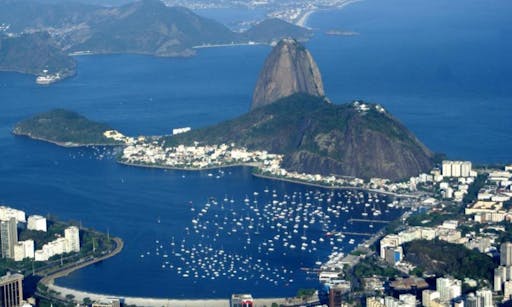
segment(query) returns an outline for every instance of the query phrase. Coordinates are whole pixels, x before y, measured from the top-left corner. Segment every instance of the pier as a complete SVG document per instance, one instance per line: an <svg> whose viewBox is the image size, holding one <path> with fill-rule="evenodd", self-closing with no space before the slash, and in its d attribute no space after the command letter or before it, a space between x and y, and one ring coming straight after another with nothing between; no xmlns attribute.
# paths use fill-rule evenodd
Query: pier
<svg viewBox="0 0 512 307"><path fill-rule="evenodd" d="M392 222L390 221L385 220L369 219L365 219L351 218L347 221L350 223L355 222L360 222L377 223L386 224Z"/></svg>
<svg viewBox="0 0 512 307"><path fill-rule="evenodd" d="M375 233L358 232L350 232L344 231L342 232L336 232L336 234L350 235L357 236L366 236L371 237L375 235Z"/></svg>

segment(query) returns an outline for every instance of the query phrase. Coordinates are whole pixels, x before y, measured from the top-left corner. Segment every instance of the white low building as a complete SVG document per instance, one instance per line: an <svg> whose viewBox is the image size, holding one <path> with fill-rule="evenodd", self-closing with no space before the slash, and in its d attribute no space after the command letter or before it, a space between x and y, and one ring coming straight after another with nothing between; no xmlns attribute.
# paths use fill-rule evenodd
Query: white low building
<svg viewBox="0 0 512 307"><path fill-rule="evenodd" d="M56 239L46 244L39 250L35 252L35 261L46 261L53 256L63 254L63 253L78 252L80 251L80 241L79 230L77 226L71 226L66 228L64 232L64 236Z"/></svg>
<svg viewBox="0 0 512 307"><path fill-rule="evenodd" d="M17 242L14 246L14 261L21 261L26 258L28 258L32 259L35 257L34 248L34 241L32 240L27 240L25 241L21 241Z"/></svg>
<svg viewBox="0 0 512 307"><path fill-rule="evenodd" d="M13 217L15 218L17 222L21 222L25 223L26 221L26 216L24 211L19 210L12 208L4 206L0 206L0 220L5 221L6 221Z"/></svg>
<svg viewBox="0 0 512 307"><path fill-rule="evenodd" d="M46 261L50 258L49 257L45 252L44 250L39 250L35 251L35 258L34 256L35 261Z"/></svg>
<svg viewBox="0 0 512 307"><path fill-rule="evenodd" d="M33 215L28 217L27 228L29 230L41 231L46 232L47 230L47 223L46 218L43 217L38 215Z"/></svg>

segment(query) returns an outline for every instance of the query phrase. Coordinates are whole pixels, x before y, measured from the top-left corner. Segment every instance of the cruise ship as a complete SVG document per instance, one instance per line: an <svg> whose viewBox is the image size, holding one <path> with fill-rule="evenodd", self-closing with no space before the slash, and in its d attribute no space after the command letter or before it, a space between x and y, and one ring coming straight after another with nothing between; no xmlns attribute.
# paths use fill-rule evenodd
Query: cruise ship
<svg viewBox="0 0 512 307"><path fill-rule="evenodd" d="M61 77L60 73L52 74L47 74L46 70L44 73L44 75L41 75L36 78L36 82L37 84L46 85L59 81L61 78Z"/></svg>

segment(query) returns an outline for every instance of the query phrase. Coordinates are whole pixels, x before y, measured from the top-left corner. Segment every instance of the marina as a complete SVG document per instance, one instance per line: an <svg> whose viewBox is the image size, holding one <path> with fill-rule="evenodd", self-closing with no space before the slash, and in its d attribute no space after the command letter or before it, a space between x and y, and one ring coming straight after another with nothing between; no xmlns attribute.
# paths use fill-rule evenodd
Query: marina
<svg viewBox="0 0 512 307"><path fill-rule="evenodd" d="M400 210L387 208L388 197L366 192L349 190L328 191L318 190L308 190L282 194L275 190L267 187L261 191L254 191L251 196L247 194L238 198L227 194L221 197L210 197L203 203L196 205L191 201L188 205L191 217L190 221L183 229L183 236L172 235L168 238L155 239L153 248L140 251L139 261L144 262L148 261L162 270L175 275L180 279L196 281L205 280L224 280L253 281L275 287L302 287L305 283L314 286L318 284L318 275L307 274L326 266L337 267L344 254L349 252L365 237L374 235L378 228L382 227L388 220L376 220L379 227L373 227L373 220L350 218L366 212L367 204L372 204L368 212L373 215L383 206L384 216L391 219L399 214Z"/></svg>

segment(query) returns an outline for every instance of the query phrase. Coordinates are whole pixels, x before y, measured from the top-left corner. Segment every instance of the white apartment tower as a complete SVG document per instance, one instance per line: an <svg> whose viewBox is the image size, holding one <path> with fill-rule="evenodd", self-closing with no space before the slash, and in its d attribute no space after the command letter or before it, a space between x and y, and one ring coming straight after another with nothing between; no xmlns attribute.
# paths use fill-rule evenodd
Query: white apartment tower
<svg viewBox="0 0 512 307"><path fill-rule="evenodd" d="M493 301L493 295L491 290L487 289L481 289L476 291L476 296L480 307L492 307L494 306Z"/></svg>
<svg viewBox="0 0 512 307"><path fill-rule="evenodd" d="M504 242L506 243L502 243L500 247L500 265L505 266L512 266L512 243L510 242Z"/></svg>
<svg viewBox="0 0 512 307"><path fill-rule="evenodd" d="M1 250L2 258L7 258L14 259L14 247L18 241L17 226L17 221L15 217L12 217L7 220L2 220L0 223Z"/></svg>
<svg viewBox="0 0 512 307"><path fill-rule="evenodd" d="M452 168L451 161L442 161L442 176L445 177L452 177Z"/></svg>
<svg viewBox="0 0 512 307"><path fill-rule="evenodd" d="M65 234L65 238L67 242L67 246L66 248L67 252L79 252L80 250L80 242L79 229L75 226L71 226L67 228L66 227L64 234Z"/></svg>
<svg viewBox="0 0 512 307"><path fill-rule="evenodd" d="M436 281L436 290L440 293L440 297L441 301L446 302L450 302L451 300L461 296L461 288L462 284L460 280L455 279L451 278L438 278Z"/></svg>
<svg viewBox="0 0 512 307"><path fill-rule="evenodd" d="M441 169L443 178L444 177L471 177L472 173L472 163L469 161L452 161L444 160L446 161L442 161L442 165Z"/></svg>

